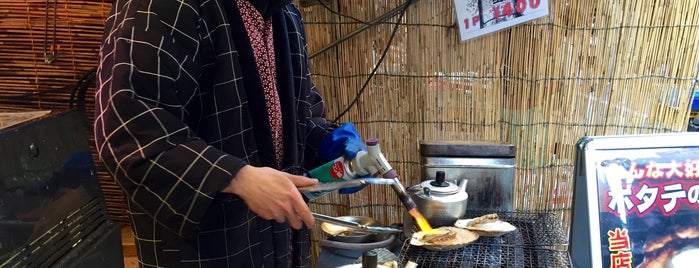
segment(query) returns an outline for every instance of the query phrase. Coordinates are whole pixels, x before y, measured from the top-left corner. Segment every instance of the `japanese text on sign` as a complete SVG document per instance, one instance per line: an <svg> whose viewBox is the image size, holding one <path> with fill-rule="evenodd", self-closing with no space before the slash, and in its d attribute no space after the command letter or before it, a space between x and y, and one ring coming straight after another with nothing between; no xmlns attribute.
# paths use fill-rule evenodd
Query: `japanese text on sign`
<svg viewBox="0 0 699 268"><path fill-rule="evenodd" d="M672 215L683 205L694 208L699 209L699 160L688 160L683 163L674 160L669 163L649 163L639 168L633 163L624 178L614 177L608 177L609 190L607 189L606 209L617 216L633 214L643 216L654 209L658 209L666 216ZM640 180L640 183L632 183L636 180Z"/></svg>
<svg viewBox="0 0 699 268"><path fill-rule="evenodd" d="M548 0L454 0L458 23L460 30L461 42L473 38L510 27L541 17L548 15Z"/></svg>
<svg viewBox="0 0 699 268"><path fill-rule="evenodd" d="M632 263L633 255L631 251L630 238L629 240L628 231L626 228L622 229L616 228L607 232L610 256L610 268L632 268Z"/></svg>

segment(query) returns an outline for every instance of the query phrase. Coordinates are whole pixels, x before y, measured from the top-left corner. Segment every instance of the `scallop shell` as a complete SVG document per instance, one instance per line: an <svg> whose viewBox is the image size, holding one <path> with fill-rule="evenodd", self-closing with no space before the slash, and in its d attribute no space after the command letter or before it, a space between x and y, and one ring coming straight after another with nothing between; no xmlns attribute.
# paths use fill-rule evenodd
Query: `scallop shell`
<svg viewBox="0 0 699 268"><path fill-rule="evenodd" d="M438 251L443 251L455 249L463 247L472 242L478 239L479 235L478 234L465 229L448 226L444 226L428 231L423 231L414 233L411 238L410 243L411 245L418 246L431 250ZM423 240L423 237L427 234L432 234L436 232L455 232L455 238L448 241L443 241L430 243Z"/></svg>
<svg viewBox="0 0 699 268"><path fill-rule="evenodd" d="M472 231L482 236L500 236L516 230L516 227L509 223L504 221L498 220L491 220L481 221L475 224L473 224L474 219L460 219L455 222L454 226Z"/></svg>

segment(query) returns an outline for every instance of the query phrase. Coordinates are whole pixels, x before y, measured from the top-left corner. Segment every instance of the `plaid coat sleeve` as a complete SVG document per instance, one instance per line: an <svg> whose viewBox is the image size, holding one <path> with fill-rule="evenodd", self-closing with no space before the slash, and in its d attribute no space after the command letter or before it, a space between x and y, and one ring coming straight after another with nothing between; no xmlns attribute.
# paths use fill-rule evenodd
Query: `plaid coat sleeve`
<svg viewBox="0 0 699 268"><path fill-rule="evenodd" d="M112 13L106 23L98 71L94 130L97 149L104 164L126 194L135 234L140 264L145 267L286 267L290 261L294 267L307 267L310 259L310 240L307 230L294 231L290 240L288 224L265 220L252 213L241 199L235 195L218 193L244 164L263 165L270 153L265 145L273 141L252 123L258 123L263 113L252 113L261 103L243 81L241 57L244 43L230 34L241 25L232 24L230 0L114 0ZM324 104L311 79L307 58L305 36L299 10L293 5L287 5L277 17L285 22L274 25L287 27L274 37L288 42L279 46L280 54L285 54L284 85L280 98L285 108L285 168L300 166L314 168L315 150L327 133L336 126L324 119ZM288 247L293 239L293 251Z"/></svg>
<svg viewBox="0 0 699 268"><path fill-rule="evenodd" d="M298 32L289 33L290 39L297 38L301 38L301 40L291 41L292 57L298 58L293 61L298 63L295 68L300 70L293 70L295 83L308 94L302 97L306 105L299 105L305 108L308 115L305 122L300 122L302 126L306 126L306 135L304 138L306 161L307 168L314 168L319 165L323 164L328 160L317 157L317 152L324 137L330 132L338 127L335 123L328 121L325 117L325 103L316 86L311 79L311 71L308 63L307 52L307 43L305 40L306 33L302 18L298 9L295 5L289 5L286 12L290 18L287 23L291 29Z"/></svg>
<svg viewBox="0 0 699 268"><path fill-rule="evenodd" d="M94 130L97 149L104 164L126 193L128 199L156 220L181 236L188 236L194 233L196 226L217 193L227 185L239 168L246 164L244 159L230 155L202 140L186 122L204 122L208 118L226 114L225 108L235 111L236 107L205 107L206 92L199 90L204 86L200 82L209 60L203 49L198 11L199 7L190 5L185 1L131 1L119 0L114 2L114 11L107 21L104 41L100 53L101 60L98 71ZM232 82L239 78L233 73L224 82ZM243 131L239 130L236 134L241 135ZM239 98L238 103L245 102Z"/></svg>

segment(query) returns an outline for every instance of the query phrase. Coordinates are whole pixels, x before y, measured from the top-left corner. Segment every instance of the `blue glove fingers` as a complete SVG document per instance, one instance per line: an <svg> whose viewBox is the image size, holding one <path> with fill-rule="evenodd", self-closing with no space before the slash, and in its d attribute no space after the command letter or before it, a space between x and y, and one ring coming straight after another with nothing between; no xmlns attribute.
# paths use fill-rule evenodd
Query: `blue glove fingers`
<svg viewBox="0 0 699 268"><path fill-rule="evenodd" d="M337 158L343 155L351 159L356 157L357 153L362 150L366 151L367 149L360 137L356 129L352 123L348 122L342 125L330 133L328 133L321 144L318 152L319 156L328 160ZM359 186L339 189L339 194L350 194L355 193L365 188L368 185L361 185Z"/></svg>
<svg viewBox="0 0 699 268"><path fill-rule="evenodd" d="M355 157L357 152L362 149L366 150L366 149L356 129L352 123L348 122L342 125L333 131L327 134L322 143L318 151L318 155L326 160L330 160L345 155L351 158Z"/></svg>
<svg viewBox="0 0 699 268"><path fill-rule="evenodd" d="M349 139L345 142L344 147L344 155L351 159L356 157L357 153L360 151L366 151L367 149L365 145L359 140Z"/></svg>

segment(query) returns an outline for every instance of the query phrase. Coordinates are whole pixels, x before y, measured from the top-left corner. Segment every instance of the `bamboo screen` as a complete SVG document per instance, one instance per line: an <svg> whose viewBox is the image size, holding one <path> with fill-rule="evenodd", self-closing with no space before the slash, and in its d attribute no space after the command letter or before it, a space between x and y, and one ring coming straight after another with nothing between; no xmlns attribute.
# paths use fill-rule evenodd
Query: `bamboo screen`
<svg viewBox="0 0 699 268"><path fill-rule="evenodd" d="M326 100L328 117L354 122L362 136L380 138L383 152L400 175L405 187L422 181L418 147L421 140L480 140L506 142L517 146L515 209L558 211L564 226L568 227L575 142L583 136L684 131L687 124L690 96L697 74L698 15L696 1L550 1L550 16L466 42L459 42L452 0L414 0L399 22L402 1L370 0L328 1L330 8L351 17L336 15L319 5L302 8L306 23L313 78ZM109 0L54 1L46 0L3 0L0 5L0 111L66 110L71 93L95 66L103 24L110 7ZM386 187L371 186L355 195L329 195L312 202L311 210L328 215L369 215L386 225L403 221L403 209L393 192ZM110 214L118 221L127 224L122 194L97 162ZM85 114L92 119L93 86L89 84ZM378 63L396 25L398 29L384 60ZM51 55L51 44L62 47L49 63L43 54ZM322 233L316 227L313 240L323 239ZM366 88L358 97L355 105L349 106L366 82ZM376 65L376 73L367 83L367 76Z"/></svg>
<svg viewBox="0 0 699 268"><path fill-rule="evenodd" d="M105 20L111 7L111 0L73 0L69 1L45 0L1 0L0 5L0 111L24 112L37 110L48 111L61 111L72 107L84 109L86 116L91 123L94 109L94 82L91 75L97 63L97 57ZM95 150L93 155L109 213L115 221L124 224L128 223L123 196L119 188L99 162ZM85 92L84 106L79 102L80 98L78 92ZM91 133L91 126L86 126L86 132ZM71 102L72 93L76 94ZM93 147L92 137L89 143Z"/></svg>
<svg viewBox="0 0 699 268"><path fill-rule="evenodd" d="M365 90L358 94L381 55L397 22L398 14L378 25L366 24L400 6L404 1L363 1L334 1L329 7L343 15L336 15L319 5L304 8L314 81L326 99L328 118L336 118L358 97L355 105L339 118L339 122L353 121L363 137L379 137L384 154L400 175L405 187L422 181L419 146L421 140L479 140L511 143L517 146L515 178L515 210L556 210L565 228L569 227L576 142L583 136L672 132L685 131L687 124L690 96L695 85L699 57L695 52L699 43L699 17L692 12L698 8L695 1L550 1L549 16L509 29L464 42L459 42L452 1L416 0L405 12L389 51ZM312 210L330 215L369 215L387 225L403 221L403 209L395 194L387 187L371 186L361 192L351 195L330 194L313 202ZM322 232L315 231L315 239L322 239ZM327 46L336 40L345 40L334 46Z"/></svg>

